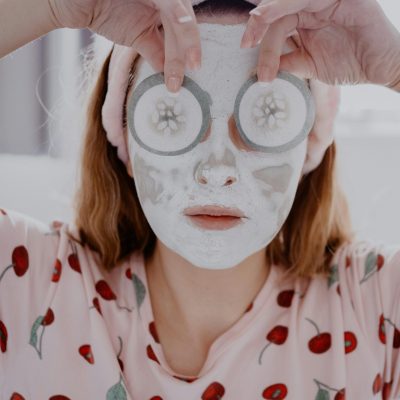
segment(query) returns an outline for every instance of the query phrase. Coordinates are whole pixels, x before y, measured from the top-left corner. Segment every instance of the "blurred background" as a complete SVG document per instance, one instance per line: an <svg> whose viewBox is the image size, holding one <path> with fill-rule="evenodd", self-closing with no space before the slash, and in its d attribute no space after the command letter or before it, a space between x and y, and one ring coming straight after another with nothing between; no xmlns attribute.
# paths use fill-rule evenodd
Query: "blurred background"
<svg viewBox="0 0 400 400"><path fill-rule="evenodd" d="M30 43L0 60L0 208L8 208L25 214L46 223L55 219L69 221L73 219L72 199L77 179L81 136L85 122L85 110L82 106L90 89L88 74L95 76L97 69L110 50L112 43L88 30L60 29ZM356 86L342 86L340 112L334 128L338 152L339 177L348 199L354 226L360 239L366 239L381 243L400 244L400 94L376 85L360 85ZM380 4L391 21L400 32L400 3L396 0L379 0ZM97 62L88 63L88 54L94 56Z"/></svg>

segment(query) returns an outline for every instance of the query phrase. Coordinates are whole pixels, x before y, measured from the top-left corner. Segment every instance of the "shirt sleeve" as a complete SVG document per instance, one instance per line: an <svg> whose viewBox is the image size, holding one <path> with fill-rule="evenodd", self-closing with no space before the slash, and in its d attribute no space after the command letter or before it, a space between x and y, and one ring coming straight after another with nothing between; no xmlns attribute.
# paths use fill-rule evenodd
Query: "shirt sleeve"
<svg viewBox="0 0 400 400"><path fill-rule="evenodd" d="M1 377L6 375L6 370L7 363L12 361L21 346L31 342L35 324L39 324L38 317L47 311L42 308L47 302L47 296L51 295L51 285L57 275L56 263L59 234L43 223L16 211L0 208L0 388L1 386Z"/></svg>
<svg viewBox="0 0 400 400"><path fill-rule="evenodd" d="M400 399L400 245L391 245L373 244L367 241L363 241L349 247L343 260L347 282L348 292L352 307L358 318L361 327L370 341L372 350L382 365L382 370L376 376L373 386L374 393L381 392L384 399Z"/></svg>

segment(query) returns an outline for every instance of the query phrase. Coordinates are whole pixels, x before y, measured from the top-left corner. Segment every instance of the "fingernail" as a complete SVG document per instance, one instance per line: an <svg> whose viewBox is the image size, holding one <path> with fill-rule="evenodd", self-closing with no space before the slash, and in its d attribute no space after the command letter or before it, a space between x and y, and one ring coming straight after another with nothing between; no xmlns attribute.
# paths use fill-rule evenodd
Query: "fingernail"
<svg viewBox="0 0 400 400"><path fill-rule="evenodd" d="M184 23L192 21L192 17L189 15L185 16L183 16L178 18L179 23Z"/></svg>
<svg viewBox="0 0 400 400"><path fill-rule="evenodd" d="M176 77L169 77L167 81L167 87L169 91L175 94L178 90L180 83L180 79Z"/></svg>
<svg viewBox="0 0 400 400"><path fill-rule="evenodd" d="M254 9L252 9L249 13L249 14L254 15L261 16L261 15L260 11L256 8Z"/></svg>

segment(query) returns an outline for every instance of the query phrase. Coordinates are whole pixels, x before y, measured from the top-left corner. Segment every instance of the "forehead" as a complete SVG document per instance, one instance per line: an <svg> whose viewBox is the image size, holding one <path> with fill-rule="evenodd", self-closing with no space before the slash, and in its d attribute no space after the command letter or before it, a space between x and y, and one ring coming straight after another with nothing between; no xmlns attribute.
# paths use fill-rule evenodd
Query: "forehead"
<svg viewBox="0 0 400 400"><path fill-rule="evenodd" d="M202 67L196 71L185 69L185 75L192 79L211 95L215 113L223 105L225 110L229 102L232 110L235 98L241 86L248 78L256 73L259 54L259 47L244 49L240 48L241 39L246 28L248 15L244 21L243 15L229 15L218 18L218 23L209 23L216 17L197 17L202 49ZM128 96L141 81L156 72L147 61L140 57L137 63L134 81L129 91ZM289 52L295 48L294 44L289 38L285 44L282 54ZM223 22L230 22L221 24L221 18Z"/></svg>

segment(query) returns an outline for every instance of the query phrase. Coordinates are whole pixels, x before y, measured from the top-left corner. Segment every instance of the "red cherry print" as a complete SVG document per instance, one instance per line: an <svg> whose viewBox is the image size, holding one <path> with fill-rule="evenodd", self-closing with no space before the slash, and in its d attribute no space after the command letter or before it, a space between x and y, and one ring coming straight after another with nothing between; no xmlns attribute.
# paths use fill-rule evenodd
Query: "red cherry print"
<svg viewBox="0 0 400 400"><path fill-rule="evenodd" d="M81 273L80 263L78 258L77 254L73 253L68 256L68 262L71 268L75 271L79 273Z"/></svg>
<svg viewBox="0 0 400 400"><path fill-rule="evenodd" d="M3 353L6 352L7 348L8 334L5 324L0 320L0 348Z"/></svg>
<svg viewBox="0 0 400 400"><path fill-rule="evenodd" d="M352 261L351 256L346 256L345 266L346 268L351 267L352 263Z"/></svg>
<svg viewBox="0 0 400 400"><path fill-rule="evenodd" d="M263 391L262 395L264 399L271 399L276 400L285 399L287 395L288 391L287 387L285 384L281 383L277 383L268 387Z"/></svg>
<svg viewBox="0 0 400 400"><path fill-rule="evenodd" d="M292 301L295 291L293 290L284 290L286 291L281 291L277 297L277 303L282 307L290 308Z"/></svg>
<svg viewBox="0 0 400 400"><path fill-rule="evenodd" d="M336 289L338 294L341 296L340 285L341 284L338 284Z"/></svg>
<svg viewBox="0 0 400 400"><path fill-rule="evenodd" d="M60 260L58 259L56 259L55 263L52 277L51 281L54 282L58 282L60 278L62 269L62 265Z"/></svg>
<svg viewBox="0 0 400 400"><path fill-rule="evenodd" d="M347 354L355 350L357 346L357 339L354 333L349 331L345 331L344 334L344 340L345 350L345 354Z"/></svg>
<svg viewBox="0 0 400 400"><path fill-rule="evenodd" d="M261 363L262 356L267 347L272 343L280 345L284 343L286 341L288 334L288 329L286 326L279 325L275 327L267 334L266 338L269 342L262 350L260 354L258 362L260 366L262 362Z"/></svg>
<svg viewBox="0 0 400 400"><path fill-rule="evenodd" d="M128 268L125 273L126 277L130 280L132 279L132 273L130 268Z"/></svg>
<svg viewBox="0 0 400 400"><path fill-rule="evenodd" d="M149 325L149 330L155 341L155 342L160 343L159 340L158 334L156 330L155 322L153 320Z"/></svg>
<svg viewBox="0 0 400 400"><path fill-rule="evenodd" d="M99 301L97 297L94 297L92 302L94 307L96 308L100 315L102 315L101 309ZM92 308L91 306L90 308Z"/></svg>
<svg viewBox="0 0 400 400"><path fill-rule="evenodd" d="M385 260L383 255L379 254L377 256L376 266L377 264L377 270L379 271L382 267L384 264Z"/></svg>
<svg viewBox="0 0 400 400"><path fill-rule="evenodd" d="M164 400L159 396L154 396L149 399L151 400Z"/></svg>
<svg viewBox="0 0 400 400"><path fill-rule="evenodd" d="M382 390L382 400L390 400L390 397L392 386L393 381L389 381L391 382L384 382Z"/></svg>
<svg viewBox="0 0 400 400"><path fill-rule="evenodd" d="M310 350L311 351L318 354L326 352L331 346L331 336L329 333L325 332L326 333L319 334L313 338L309 340L308 346Z"/></svg>
<svg viewBox="0 0 400 400"><path fill-rule="evenodd" d="M0 213L4 215L8 215L7 214L4 210L0 208Z"/></svg>
<svg viewBox="0 0 400 400"><path fill-rule="evenodd" d="M395 327L394 335L393 340L393 348L397 349L398 348L400 347L400 330Z"/></svg>
<svg viewBox="0 0 400 400"><path fill-rule="evenodd" d="M105 280L101 280L97 282L95 286L96 290L101 296L103 299L108 300L115 300L116 298L115 294L113 292Z"/></svg>
<svg viewBox="0 0 400 400"><path fill-rule="evenodd" d="M384 321L385 321L383 314L381 314L380 317L379 321L378 336L382 344L386 344L386 334Z"/></svg>
<svg viewBox="0 0 400 400"><path fill-rule="evenodd" d="M336 396L335 394L334 400L345 400L345 390L344 388L342 389L336 393Z"/></svg>
<svg viewBox="0 0 400 400"><path fill-rule="evenodd" d="M222 398L225 392L224 386L218 382L212 382L206 389L203 393L201 397L202 400L218 400Z"/></svg>
<svg viewBox="0 0 400 400"><path fill-rule="evenodd" d="M153 359L151 360L155 361L160 364L151 346L152 345L148 345L146 349L147 350L147 354L148 358Z"/></svg>
<svg viewBox="0 0 400 400"><path fill-rule="evenodd" d="M378 373L375 378L373 384L372 391L373 389L373 394L375 395L381 391L382 385L382 378L380 374Z"/></svg>
<svg viewBox="0 0 400 400"><path fill-rule="evenodd" d="M320 332L317 326L313 321L308 318L306 318L316 329L318 333L318 334L308 341L308 346L310 350L310 351L314 353L319 354L323 353L329 350L331 346L331 334L327 332L321 333Z"/></svg>
<svg viewBox="0 0 400 400"><path fill-rule="evenodd" d="M245 313L249 312L253 307L253 302L251 302L248 306L245 311Z"/></svg>
<svg viewBox="0 0 400 400"><path fill-rule="evenodd" d="M286 341L288 334L288 328L285 326L277 325L279 326L275 326L267 335L266 338L271 342L279 345L284 343Z"/></svg>
<svg viewBox="0 0 400 400"><path fill-rule="evenodd" d="M23 246L18 246L13 250L12 255L12 264L14 265L14 269L15 273L18 277L23 276L27 270L29 265L29 258L27 249Z"/></svg>
<svg viewBox="0 0 400 400"><path fill-rule="evenodd" d="M11 395L10 400L25 400L25 398L20 394L16 392L15 392Z"/></svg>
<svg viewBox="0 0 400 400"><path fill-rule="evenodd" d="M85 360L91 364L94 364L94 358L91 348L92 347L88 344L86 344L79 347L79 353Z"/></svg>
<svg viewBox="0 0 400 400"><path fill-rule="evenodd" d="M51 397L50 396L49 400L71 400L70 398L63 395L55 395Z"/></svg>
<svg viewBox="0 0 400 400"><path fill-rule="evenodd" d="M46 326L50 325L54 320L54 314L51 308L48 308L48 309L45 316L43 318L41 325Z"/></svg>

